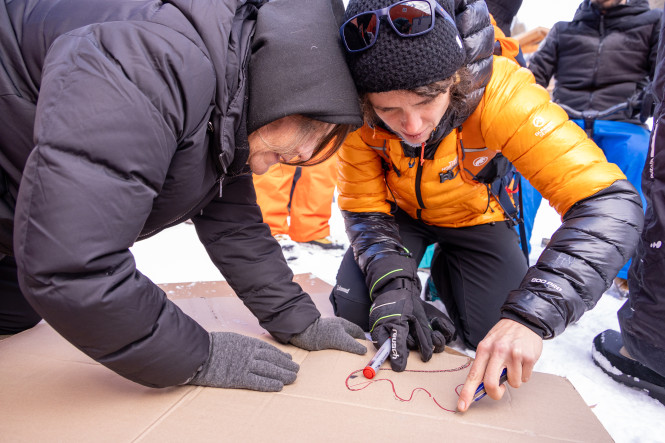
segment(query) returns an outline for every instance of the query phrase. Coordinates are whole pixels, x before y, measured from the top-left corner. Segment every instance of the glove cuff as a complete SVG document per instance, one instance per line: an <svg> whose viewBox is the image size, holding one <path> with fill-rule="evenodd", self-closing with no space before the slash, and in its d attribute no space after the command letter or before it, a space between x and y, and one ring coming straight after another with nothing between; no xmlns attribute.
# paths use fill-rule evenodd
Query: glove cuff
<svg viewBox="0 0 665 443"><path fill-rule="evenodd" d="M391 289L404 288L410 282L412 286L416 288L418 295L420 292L420 281L417 274L417 265L414 259L409 255L404 255L392 254L394 255L384 257L374 262L368 268L366 272L366 283L369 290L370 299L375 299L378 295ZM386 288L395 284L397 287ZM403 280L403 282L398 281Z"/></svg>
<svg viewBox="0 0 665 443"><path fill-rule="evenodd" d="M213 339L210 332L208 333L209 345L209 352L206 361L201 364L191 377L190 377L184 382L179 385L187 385L191 383L198 375L202 373L204 368L208 367L212 354L213 356Z"/></svg>
<svg viewBox="0 0 665 443"><path fill-rule="evenodd" d="M419 280L416 284L412 279L404 277L399 277L390 280L389 282L382 286L374 294L371 298L374 302L383 295L391 292L400 291L415 296L420 297L421 288L420 287Z"/></svg>

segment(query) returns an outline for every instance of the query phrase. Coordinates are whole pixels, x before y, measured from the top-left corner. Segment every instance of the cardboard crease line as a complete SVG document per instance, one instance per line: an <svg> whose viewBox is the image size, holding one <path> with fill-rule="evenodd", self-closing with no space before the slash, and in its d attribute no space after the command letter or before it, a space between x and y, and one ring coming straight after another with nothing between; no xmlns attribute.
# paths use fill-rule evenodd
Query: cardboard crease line
<svg viewBox="0 0 665 443"><path fill-rule="evenodd" d="M163 413L143 430L133 441L140 441L154 429L155 429L171 415L173 411L179 408L183 405L192 401L196 397L197 397L204 387L190 385L190 389L178 400L170 405L167 410ZM216 388L208 388L212 390Z"/></svg>

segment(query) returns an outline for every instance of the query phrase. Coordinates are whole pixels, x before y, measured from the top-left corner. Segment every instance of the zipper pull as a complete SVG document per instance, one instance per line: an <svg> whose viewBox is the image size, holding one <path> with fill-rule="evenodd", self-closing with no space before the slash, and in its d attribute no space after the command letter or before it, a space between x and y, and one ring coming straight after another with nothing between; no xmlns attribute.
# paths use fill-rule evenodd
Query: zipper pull
<svg viewBox="0 0 665 443"><path fill-rule="evenodd" d="M424 158L425 142L424 142L422 143L421 144L421 148L420 161L420 165L422 166L424 162Z"/></svg>

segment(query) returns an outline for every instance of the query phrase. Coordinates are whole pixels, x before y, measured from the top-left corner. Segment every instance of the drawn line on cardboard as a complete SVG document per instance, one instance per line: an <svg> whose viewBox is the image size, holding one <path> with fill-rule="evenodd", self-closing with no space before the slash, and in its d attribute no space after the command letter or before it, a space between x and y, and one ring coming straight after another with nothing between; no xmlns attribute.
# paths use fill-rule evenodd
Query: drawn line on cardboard
<svg viewBox="0 0 665 443"><path fill-rule="evenodd" d="M362 374L363 369L358 369L349 374L345 381L346 388L351 391L360 391L377 382L386 381L390 384L394 395L397 400L404 402L410 402L417 391L422 391L426 393L439 408L448 412L456 413L455 409L449 409L441 405L433 395L425 388L421 387L417 387L412 390L408 398L400 396L397 392L397 388L392 380L385 378L366 379L363 375L362 379L358 374ZM406 370L403 372L436 373L455 372L460 371L470 366L472 361L470 358L462 365L455 368L448 369L428 370ZM362 380L362 382L350 385L349 381L357 377ZM459 388L463 385L459 385L455 388L455 392L459 395ZM393 371L389 368L383 368L382 371Z"/></svg>

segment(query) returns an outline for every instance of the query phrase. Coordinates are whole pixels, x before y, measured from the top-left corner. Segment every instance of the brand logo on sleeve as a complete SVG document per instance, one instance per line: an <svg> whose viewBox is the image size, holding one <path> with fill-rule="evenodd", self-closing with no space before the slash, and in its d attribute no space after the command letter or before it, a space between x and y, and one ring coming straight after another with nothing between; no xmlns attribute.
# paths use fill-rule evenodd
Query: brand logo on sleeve
<svg viewBox="0 0 665 443"><path fill-rule="evenodd" d="M533 134L537 137L542 137L554 129L555 125L552 121L547 122L541 117L535 117L532 122L533 126L540 129Z"/></svg>
<svg viewBox="0 0 665 443"><path fill-rule="evenodd" d="M549 288L550 288L559 292L562 292L562 288L556 284L550 281L544 279L536 278L532 278L530 281L533 283L539 283L543 284Z"/></svg>
<svg viewBox="0 0 665 443"><path fill-rule="evenodd" d="M484 164L488 161L488 157L487 156L483 156L475 159L474 158L473 165L476 167L480 166Z"/></svg>

